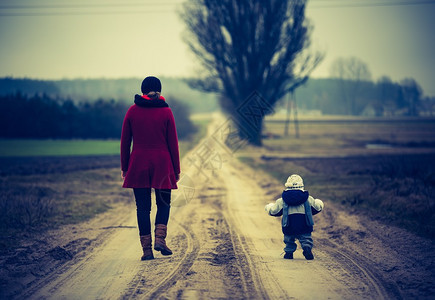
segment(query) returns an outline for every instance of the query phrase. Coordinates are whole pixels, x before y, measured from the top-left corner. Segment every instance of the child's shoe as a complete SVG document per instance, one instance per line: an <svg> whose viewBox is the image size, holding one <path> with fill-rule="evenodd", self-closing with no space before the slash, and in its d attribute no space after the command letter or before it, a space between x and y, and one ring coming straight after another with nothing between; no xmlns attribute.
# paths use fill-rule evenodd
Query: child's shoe
<svg viewBox="0 0 435 300"><path fill-rule="evenodd" d="M303 254L307 261L308 260L313 260L314 258L313 254L312 253L311 248L307 247L304 247L303 250Z"/></svg>
<svg viewBox="0 0 435 300"><path fill-rule="evenodd" d="M284 259L293 259L293 253L291 252L286 252L284 256Z"/></svg>

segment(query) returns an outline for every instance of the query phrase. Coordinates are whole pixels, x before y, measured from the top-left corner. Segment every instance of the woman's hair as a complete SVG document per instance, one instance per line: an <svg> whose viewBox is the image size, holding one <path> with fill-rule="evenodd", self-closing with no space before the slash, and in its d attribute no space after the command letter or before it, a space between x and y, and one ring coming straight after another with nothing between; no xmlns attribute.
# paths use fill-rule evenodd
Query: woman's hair
<svg viewBox="0 0 435 300"><path fill-rule="evenodd" d="M161 92L156 92L152 91L146 94L151 100L159 99L161 94L159 93Z"/></svg>

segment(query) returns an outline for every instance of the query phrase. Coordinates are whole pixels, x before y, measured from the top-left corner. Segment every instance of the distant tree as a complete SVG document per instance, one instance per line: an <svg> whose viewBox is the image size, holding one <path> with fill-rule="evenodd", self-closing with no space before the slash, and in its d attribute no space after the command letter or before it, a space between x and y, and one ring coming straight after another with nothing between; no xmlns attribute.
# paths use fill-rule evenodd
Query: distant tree
<svg viewBox="0 0 435 300"><path fill-rule="evenodd" d="M358 114L356 107L356 102L360 92L363 81L371 81L371 74L367 64L361 60L355 57L344 58L340 57L333 61L330 67L330 73L331 77L338 79L339 88L348 114L354 115Z"/></svg>
<svg viewBox="0 0 435 300"><path fill-rule="evenodd" d="M421 110L424 114L424 115L433 117L435 112L435 97L425 97L421 99L420 104Z"/></svg>
<svg viewBox="0 0 435 300"><path fill-rule="evenodd" d="M384 115L395 115L401 110L408 108L408 104L405 98L405 94L404 89L400 83L394 82L387 76L382 76L384 77L379 78L376 84L376 89L377 97L376 101L377 105L382 106L382 110Z"/></svg>
<svg viewBox="0 0 435 300"><path fill-rule="evenodd" d="M305 17L306 0L224 0L220 1L208 0L187 0L181 15L190 33L186 38L187 43L204 68L205 79L190 80L191 86L201 90L221 93L220 102L222 109L236 120L239 135L253 145L262 145L261 134L264 115L269 113L276 102L286 94L294 90L308 79L309 75L322 59L322 54L308 51L310 44L309 36L311 27ZM252 114L256 118L254 126L241 115L240 109L255 91L257 96L249 109L253 109Z"/></svg>
<svg viewBox="0 0 435 300"><path fill-rule="evenodd" d="M418 83L412 78L406 78L401 81L401 83L404 100L407 105L408 109L408 115L413 116L417 116L418 114L418 107L423 93L422 89Z"/></svg>
<svg viewBox="0 0 435 300"><path fill-rule="evenodd" d="M375 105L375 109L378 115L382 115L385 113L389 114L393 114L396 106L395 104L395 100L397 97L397 90L396 86L391 79L387 76L383 76L377 80L377 95Z"/></svg>
<svg viewBox="0 0 435 300"><path fill-rule="evenodd" d="M87 138L116 138L120 137L121 128L125 112L129 108L126 104L114 101L114 100L107 101L107 100L100 99L91 103L87 102L82 103L78 106L81 113L79 116L81 124L79 130L81 131L80 136Z"/></svg>
<svg viewBox="0 0 435 300"><path fill-rule="evenodd" d="M80 120L79 121L80 112L78 108L72 100L68 99L62 103L61 108L62 119L63 123L59 124L61 135L66 138L73 138L78 131L79 133L79 128L81 127Z"/></svg>

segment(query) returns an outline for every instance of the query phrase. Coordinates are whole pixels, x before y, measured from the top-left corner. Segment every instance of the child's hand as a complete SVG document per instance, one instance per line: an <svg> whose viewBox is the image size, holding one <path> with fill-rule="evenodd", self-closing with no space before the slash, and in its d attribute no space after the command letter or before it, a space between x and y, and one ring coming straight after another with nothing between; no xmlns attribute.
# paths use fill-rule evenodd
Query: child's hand
<svg viewBox="0 0 435 300"><path fill-rule="evenodd" d="M273 204L274 203L270 203L265 206L265 211L268 212L269 212L271 207Z"/></svg>

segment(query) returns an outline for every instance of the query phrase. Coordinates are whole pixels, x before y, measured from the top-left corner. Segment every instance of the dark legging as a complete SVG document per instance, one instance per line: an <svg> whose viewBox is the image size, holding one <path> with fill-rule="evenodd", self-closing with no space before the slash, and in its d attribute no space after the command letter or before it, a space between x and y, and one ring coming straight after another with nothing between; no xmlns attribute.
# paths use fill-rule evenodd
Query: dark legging
<svg viewBox="0 0 435 300"><path fill-rule="evenodd" d="M151 188L135 188L133 189L135 197L137 209L137 216L139 231L140 236L147 235L151 233L151 223L150 219L151 203ZM155 189L157 211L156 215L155 224L162 224L167 225L170 211L171 191L170 189Z"/></svg>

